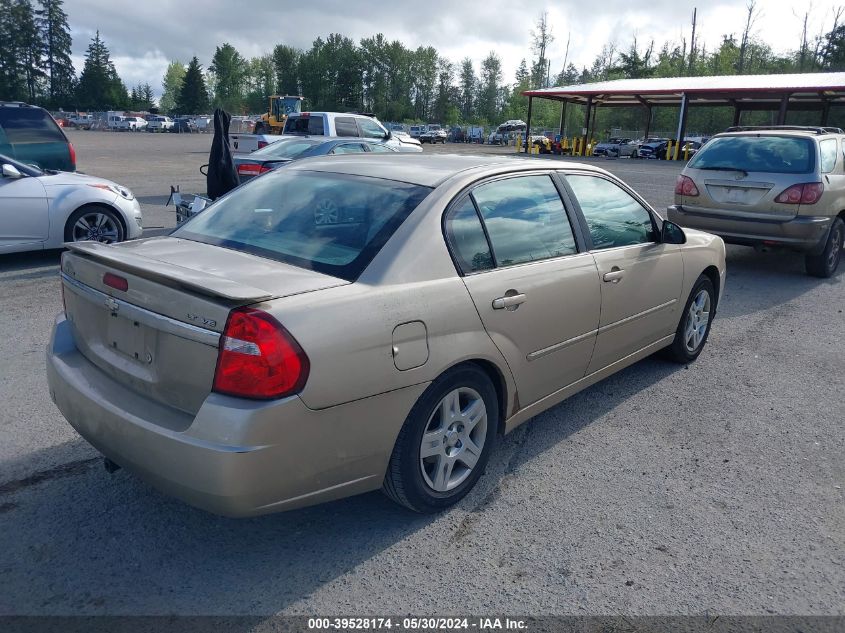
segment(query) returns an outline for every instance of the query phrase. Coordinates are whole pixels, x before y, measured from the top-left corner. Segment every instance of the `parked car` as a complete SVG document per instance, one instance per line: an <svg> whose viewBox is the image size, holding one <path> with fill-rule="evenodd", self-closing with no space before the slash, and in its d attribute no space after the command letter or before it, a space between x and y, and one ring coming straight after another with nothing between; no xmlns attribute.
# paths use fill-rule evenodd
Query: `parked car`
<svg viewBox="0 0 845 633"><path fill-rule="evenodd" d="M173 121L173 125L169 131L175 133L193 133L198 131L196 125L190 117L184 116L176 116Z"/></svg>
<svg viewBox="0 0 845 633"><path fill-rule="evenodd" d="M580 164L542 164L523 158L367 154L303 159L238 187L168 235L119 245L72 244L60 267L65 311L56 321L47 353L48 392L71 425L110 460L191 504L227 515L252 515L285 510L382 488L395 501L419 512L437 512L457 502L476 484L500 436L571 395L661 349L684 364L696 359L705 345L725 281L725 253L722 239L664 221L638 195L608 172Z"/></svg>
<svg viewBox="0 0 845 633"><path fill-rule="evenodd" d="M651 138L640 144L639 148L637 152L637 157L648 159L665 159L666 155L666 150L669 139L661 138Z"/></svg>
<svg viewBox="0 0 845 633"><path fill-rule="evenodd" d="M115 124L118 131L139 131L144 129L148 126L148 122L140 116L125 116Z"/></svg>
<svg viewBox="0 0 845 633"><path fill-rule="evenodd" d="M420 143L440 143L445 144L448 136L447 132L438 126L436 127L430 128L421 134L419 138Z"/></svg>
<svg viewBox="0 0 845 633"><path fill-rule="evenodd" d="M40 168L74 172L76 168L76 153L72 144L50 114L42 108L17 102L0 102L0 154L23 163L34 165Z"/></svg>
<svg viewBox="0 0 845 633"><path fill-rule="evenodd" d="M462 143L466 142L466 129L462 127L458 126L453 126L450 130L448 134L448 141L455 143Z"/></svg>
<svg viewBox="0 0 845 633"><path fill-rule="evenodd" d="M173 128L174 124L173 120L169 117L165 116L155 115L148 120L147 129L148 132L165 132L170 130Z"/></svg>
<svg viewBox="0 0 845 633"><path fill-rule="evenodd" d="M394 153L399 151L380 140L363 138L309 137L282 137L276 142L249 154L234 156L234 162L242 184L252 178L287 164L294 160L316 156L331 155L342 155L356 153Z"/></svg>
<svg viewBox="0 0 845 633"><path fill-rule="evenodd" d="M593 150L593 155L600 156L631 157L637 152L639 146L633 139L627 138L614 137L606 141L598 143Z"/></svg>
<svg viewBox="0 0 845 633"><path fill-rule="evenodd" d="M425 127L420 125L411 125L409 129L409 135L411 138L418 139L423 132L425 131Z"/></svg>
<svg viewBox="0 0 845 633"><path fill-rule="evenodd" d="M91 114L71 114L66 119L68 122L70 127L81 129L90 129L94 122L94 116Z"/></svg>
<svg viewBox="0 0 845 633"><path fill-rule="evenodd" d="M786 248L805 253L805 268L810 275L825 278L834 275L840 262L845 228L845 170L843 163L845 136L839 128L808 128L774 126L736 128L715 136L696 153L679 176L675 190L675 204L667 210L671 220L683 226L698 228L719 235L727 242L745 245Z"/></svg>
<svg viewBox="0 0 845 633"><path fill-rule="evenodd" d="M422 148L419 140L400 134L394 134L386 129L375 117L357 114L332 112L301 112L288 115L283 130L283 135L294 135L331 136L379 139L401 152L421 152Z"/></svg>
<svg viewBox="0 0 845 633"><path fill-rule="evenodd" d="M131 191L118 184L101 178L68 172L45 171L0 154L0 253L59 248L66 242L93 240L109 243L140 237L142 230L142 216L140 206Z"/></svg>
<svg viewBox="0 0 845 633"><path fill-rule="evenodd" d="M480 126L469 126L467 130L466 139L467 142L475 143L484 144L485 140L484 132L484 128Z"/></svg>

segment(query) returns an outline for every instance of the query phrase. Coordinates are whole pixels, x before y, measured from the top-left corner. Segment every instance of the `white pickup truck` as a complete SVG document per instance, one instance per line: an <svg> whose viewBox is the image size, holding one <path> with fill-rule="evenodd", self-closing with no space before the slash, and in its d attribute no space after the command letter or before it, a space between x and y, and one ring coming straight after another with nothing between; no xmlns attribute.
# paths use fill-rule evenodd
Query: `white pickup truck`
<svg viewBox="0 0 845 633"><path fill-rule="evenodd" d="M117 121L115 129L119 131L139 131L147 127L148 124L146 120L137 116L127 116L118 121Z"/></svg>
<svg viewBox="0 0 845 633"><path fill-rule="evenodd" d="M422 152L422 147L419 140L403 133L389 131L374 117L359 114L332 112L302 112L289 114L283 130L283 136L325 136L383 139L387 145L401 152ZM236 134L229 133L230 146L234 154L249 153L279 140L282 136L274 135Z"/></svg>
<svg viewBox="0 0 845 633"><path fill-rule="evenodd" d="M148 132L165 132L169 131L173 128L174 124L173 120L169 117L165 116L155 116L148 120L146 128Z"/></svg>

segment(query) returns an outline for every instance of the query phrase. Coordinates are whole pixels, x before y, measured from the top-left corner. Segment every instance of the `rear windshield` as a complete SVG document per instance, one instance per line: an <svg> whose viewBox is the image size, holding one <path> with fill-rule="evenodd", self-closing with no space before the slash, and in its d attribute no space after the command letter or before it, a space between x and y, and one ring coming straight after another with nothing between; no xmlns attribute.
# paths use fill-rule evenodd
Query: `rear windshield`
<svg viewBox="0 0 845 633"><path fill-rule="evenodd" d="M46 111L36 108L0 107L0 124L4 131L9 143L18 144L52 142L66 142L66 138L58 126Z"/></svg>
<svg viewBox="0 0 845 633"><path fill-rule="evenodd" d="M779 136L729 136L713 139L702 148L689 163L689 167L708 170L728 169L755 172L786 173L790 174L807 173L813 171L815 164L813 141L807 138Z"/></svg>
<svg viewBox="0 0 845 633"><path fill-rule="evenodd" d="M401 224L429 193L431 188L376 178L320 172L277 170L254 180L217 201L174 232L173 236L246 252L335 276L350 281L355 280Z"/></svg>
<svg viewBox="0 0 845 633"><path fill-rule="evenodd" d="M324 124L322 116L306 117L290 117L285 121L284 134L313 135L324 135Z"/></svg>
<svg viewBox="0 0 845 633"><path fill-rule="evenodd" d="M321 141L302 138L303 139L295 139L281 140L273 143L251 153L249 157L259 157L263 159L280 159L293 158L301 154L316 145Z"/></svg>

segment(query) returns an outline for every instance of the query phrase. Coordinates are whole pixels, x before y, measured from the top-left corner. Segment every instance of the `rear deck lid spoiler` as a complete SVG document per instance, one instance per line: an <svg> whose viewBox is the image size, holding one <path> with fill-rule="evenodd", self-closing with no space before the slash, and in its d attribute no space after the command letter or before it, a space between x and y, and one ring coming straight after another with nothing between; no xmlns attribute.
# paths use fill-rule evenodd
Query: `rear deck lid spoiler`
<svg viewBox="0 0 845 633"><path fill-rule="evenodd" d="M274 298L276 294L216 275L143 256L123 249L116 249L111 246L96 242L70 242L63 245L72 252L104 262L124 271L150 277L154 276L159 278L176 282L196 292L238 302L257 302Z"/></svg>

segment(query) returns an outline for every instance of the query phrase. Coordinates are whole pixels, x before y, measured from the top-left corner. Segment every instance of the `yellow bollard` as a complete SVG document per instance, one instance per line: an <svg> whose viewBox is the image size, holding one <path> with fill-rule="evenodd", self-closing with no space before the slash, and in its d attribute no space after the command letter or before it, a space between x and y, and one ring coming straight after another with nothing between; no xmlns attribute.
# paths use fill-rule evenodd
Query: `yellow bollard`
<svg viewBox="0 0 845 633"><path fill-rule="evenodd" d="M522 138L521 134L517 134L516 139L515 148L516 146L516 152L519 153L522 149Z"/></svg>
<svg viewBox="0 0 845 633"><path fill-rule="evenodd" d="M678 141L676 144L674 149L673 160L678 160L679 158L679 154L681 145L681 141Z"/></svg>
<svg viewBox="0 0 845 633"><path fill-rule="evenodd" d="M527 145L529 154L533 154L533 143L531 138L530 137L526 137Z"/></svg>
<svg viewBox="0 0 845 633"><path fill-rule="evenodd" d="M686 162L688 161L689 147L689 143L685 143L687 144L684 144L684 161Z"/></svg>
<svg viewBox="0 0 845 633"><path fill-rule="evenodd" d="M576 155L577 145L577 137L573 137L572 141L571 150L571 155L574 156Z"/></svg>
<svg viewBox="0 0 845 633"><path fill-rule="evenodd" d="M665 155L666 160L670 160L672 155L673 144L672 140L669 140L667 144L666 157Z"/></svg>

